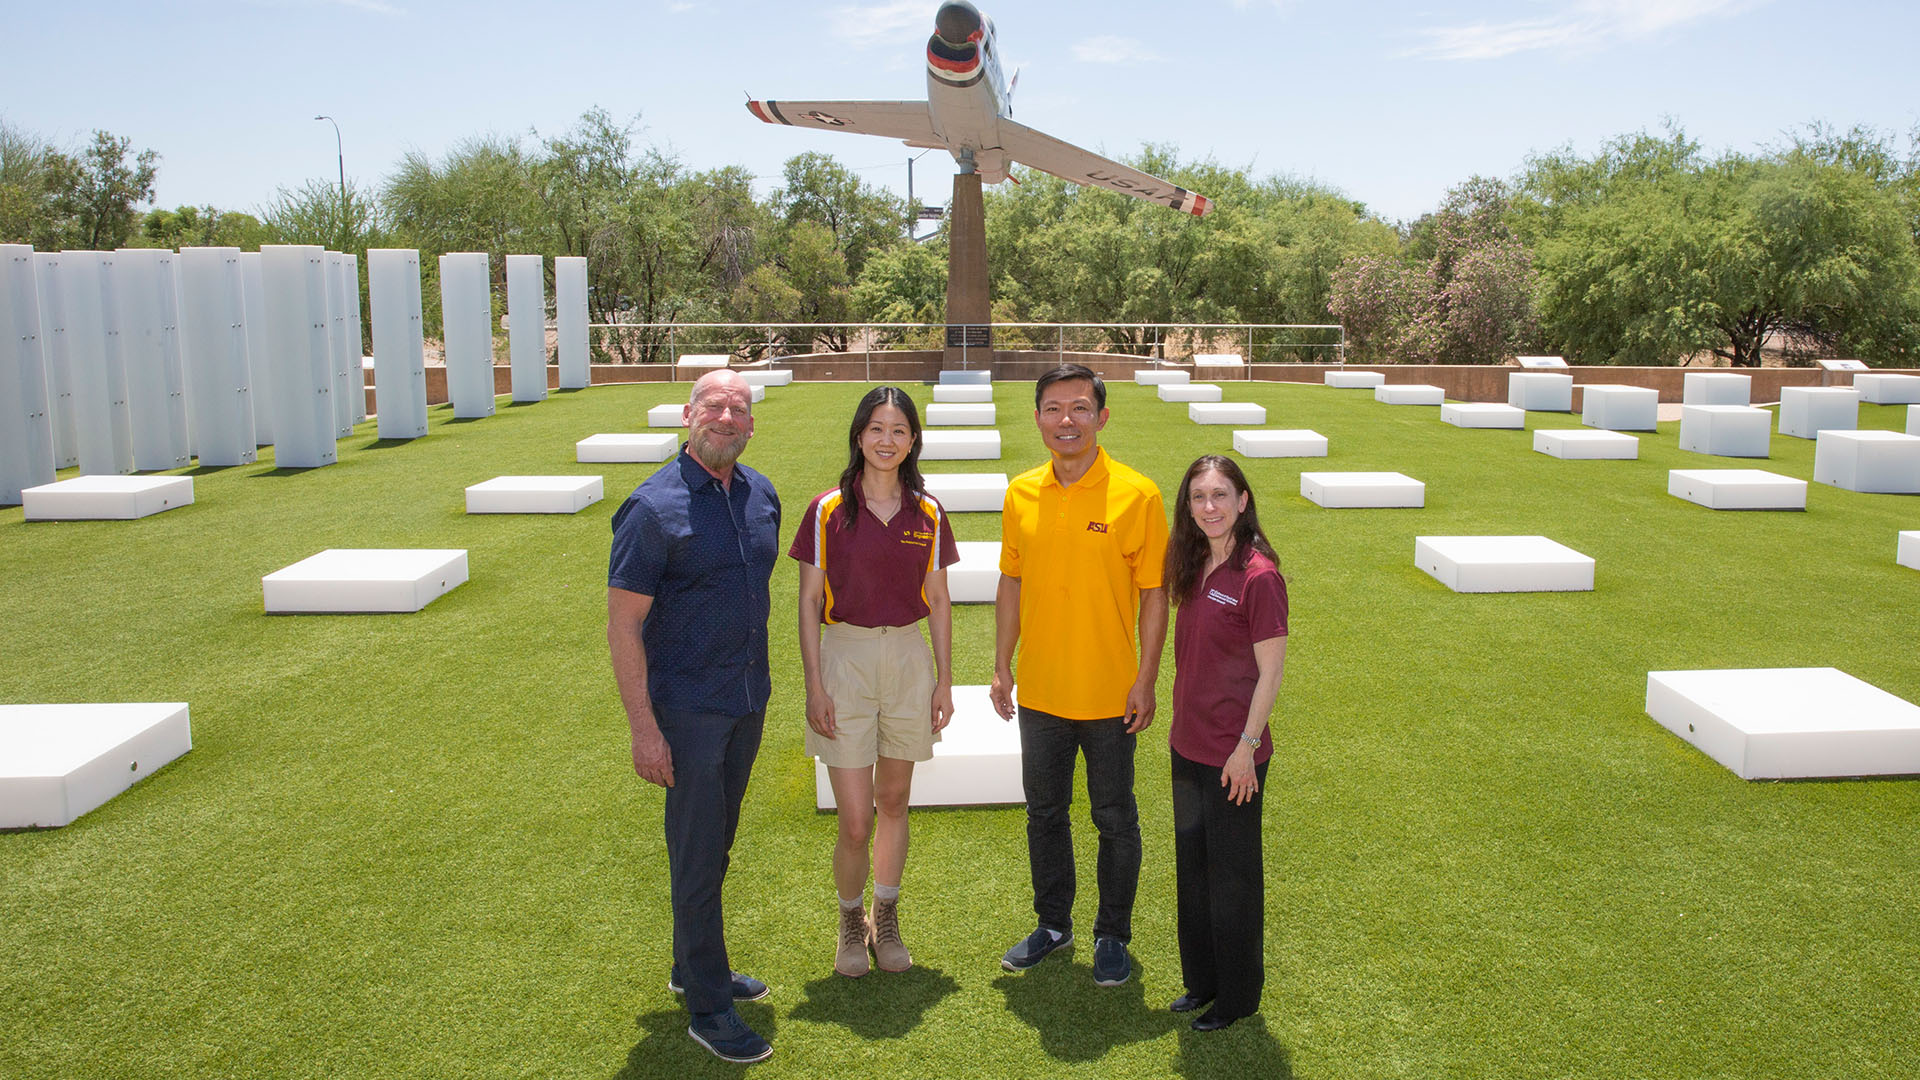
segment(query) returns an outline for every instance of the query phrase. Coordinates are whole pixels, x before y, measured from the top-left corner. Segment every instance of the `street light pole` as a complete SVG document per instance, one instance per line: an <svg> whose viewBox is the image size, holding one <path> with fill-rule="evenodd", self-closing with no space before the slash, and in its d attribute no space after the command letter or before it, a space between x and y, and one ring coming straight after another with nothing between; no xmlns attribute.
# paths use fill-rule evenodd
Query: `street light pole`
<svg viewBox="0 0 1920 1080"><path fill-rule="evenodd" d="M340 226L340 247L343 252L346 246L346 239L349 227L350 207L344 173L343 145L337 121L328 115L317 115L314 120L325 120L333 125L336 135L337 158L339 167L340 186L342 197L342 216Z"/></svg>

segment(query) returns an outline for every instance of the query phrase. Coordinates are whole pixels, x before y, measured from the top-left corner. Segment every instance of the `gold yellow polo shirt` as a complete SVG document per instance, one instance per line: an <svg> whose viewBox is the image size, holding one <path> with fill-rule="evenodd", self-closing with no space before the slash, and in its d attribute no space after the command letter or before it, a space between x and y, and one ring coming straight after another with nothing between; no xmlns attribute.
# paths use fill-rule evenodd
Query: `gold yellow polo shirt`
<svg viewBox="0 0 1920 1080"><path fill-rule="evenodd" d="M1000 572L1021 580L1019 657L1016 680L1020 704L1069 719L1100 719L1124 715L1127 693L1138 674L1137 625L1140 591L1161 586L1168 532L1161 494L1154 482L1110 458L1103 447L1086 475L1068 488L1058 483L1050 461L1011 480L1003 506Z"/></svg>

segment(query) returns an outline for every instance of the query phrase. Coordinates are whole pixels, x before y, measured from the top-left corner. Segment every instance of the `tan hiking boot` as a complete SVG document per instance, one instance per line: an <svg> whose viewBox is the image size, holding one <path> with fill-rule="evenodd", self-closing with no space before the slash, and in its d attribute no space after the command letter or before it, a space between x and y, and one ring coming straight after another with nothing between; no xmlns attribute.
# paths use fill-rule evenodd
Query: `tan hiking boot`
<svg viewBox="0 0 1920 1080"><path fill-rule="evenodd" d="M867 942L870 931L868 919L864 908L844 909L840 909L840 926L838 944L834 966L835 973L856 978L865 975L869 970Z"/></svg>
<svg viewBox="0 0 1920 1080"><path fill-rule="evenodd" d="M886 901L876 900L873 911L871 938L874 957L882 970L890 972L902 972L911 968L912 962L909 952L902 942L898 924L897 901Z"/></svg>

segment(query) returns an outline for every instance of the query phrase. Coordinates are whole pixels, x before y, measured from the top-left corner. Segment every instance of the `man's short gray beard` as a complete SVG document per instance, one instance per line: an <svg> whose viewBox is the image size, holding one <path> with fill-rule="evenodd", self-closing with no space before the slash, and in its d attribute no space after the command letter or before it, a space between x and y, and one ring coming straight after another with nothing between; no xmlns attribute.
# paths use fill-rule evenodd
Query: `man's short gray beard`
<svg viewBox="0 0 1920 1080"><path fill-rule="evenodd" d="M737 448L725 441L712 436L703 434L689 439L689 451L707 468L717 473L729 472L737 462L745 448L743 443Z"/></svg>

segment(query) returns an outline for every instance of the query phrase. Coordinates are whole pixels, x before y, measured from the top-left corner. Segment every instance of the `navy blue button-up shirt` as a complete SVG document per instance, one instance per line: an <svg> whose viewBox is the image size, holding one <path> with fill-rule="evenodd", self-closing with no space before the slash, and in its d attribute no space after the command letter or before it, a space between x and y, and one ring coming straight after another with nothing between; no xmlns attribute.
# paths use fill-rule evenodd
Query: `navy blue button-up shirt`
<svg viewBox="0 0 1920 1080"><path fill-rule="evenodd" d="M676 461L656 471L631 494L614 516L608 586L654 598L641 634L647 657L649 696L657 706L734 716L749 715L764 708L770 695L767 627L770 610L770 578L777 556L781 507L771 481L755 470L736 464L727 489L683 449Z"/></svg>

